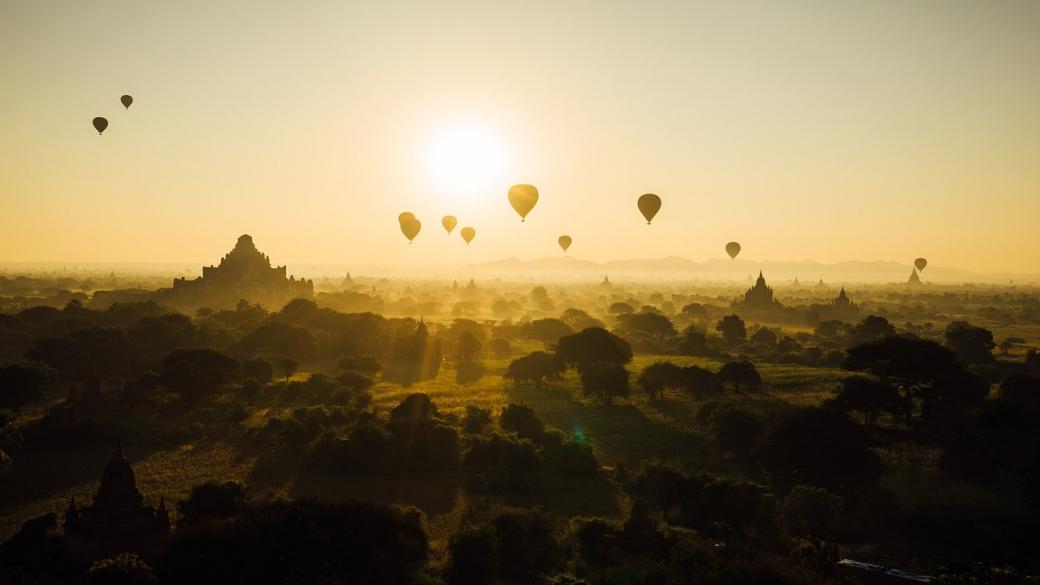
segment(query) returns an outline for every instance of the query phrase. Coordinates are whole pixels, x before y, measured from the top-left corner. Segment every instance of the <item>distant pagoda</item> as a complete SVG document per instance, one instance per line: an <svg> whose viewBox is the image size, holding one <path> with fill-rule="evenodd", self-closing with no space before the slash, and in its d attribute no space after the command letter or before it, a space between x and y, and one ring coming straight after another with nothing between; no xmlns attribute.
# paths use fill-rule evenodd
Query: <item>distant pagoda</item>
<svg viewBox="0 0 1040 585"><path fill-rule="evenodd" d="M175 279L168 300L174 304L191 306L217 308L233 307L242 299L255 303L259 303L278 310L294 298L313 298L313 281L306 279L297 280L292 276L287 277L286 266L273 267L269 257L257 250L250 235L241 235L234 248L220 260L219 265L203 267L203 275L193 280L182 278Z"/></svg>
<svg viewBox="0 0 1040 585"><path fill-rule="evenodd" d="M142 494L138 491L134 472L120 444L117 442L112 458L104 469L99 489L94 496L92 505L77 507L75 497L71 497L65 514L64 529L64 548L69 557L85 563L127 552L136 553L144 559L153 559L162 555L166 549L170 528L169 513L161 496L158 508L144 504Z"/></svg>
<svg viewBox="0 0 1040 585"><path fill-rule="evenodd" d="M920 278L916 267L914 267L910 276L908 280L908 284L914 286L923 284Z"/></svg>

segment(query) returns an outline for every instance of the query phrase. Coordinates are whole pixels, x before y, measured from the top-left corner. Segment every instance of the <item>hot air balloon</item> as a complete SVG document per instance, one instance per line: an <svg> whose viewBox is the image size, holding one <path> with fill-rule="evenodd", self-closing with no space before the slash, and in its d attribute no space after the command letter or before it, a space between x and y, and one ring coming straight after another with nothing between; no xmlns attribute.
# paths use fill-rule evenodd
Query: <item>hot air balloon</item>
<svg viewBox="0 0 1040 585"><path fill-rule="evenodd" d="M405 221L415 219L414 213L408 212L402 212L399 216L399 222L403 225Z"/></svg>
<svg viewBox="0 0 1040 585"><path fill-rule="evenodd" d="M645 194L639 197L637 204L640 211L647 221L649 226L652 220L661 208L661 201L660 197L654 194Z"/></svg>
<svg viewBox="0 0 1040 585"><path fill-rule="evenodd" d="M914 264L919 271L923 271L929 262L923 257L915 258Z"/></svg>
<svg viewBox="0 0 1040 585"><path fill-rule="evenodd" d="M741 245L736 242L728 242L725 247L727 253L733 260L740 253L741 249Z"/></svg>
<svg viewBox="0 0 1040 585"><path fill-rule="evenodd" d="M93 118L93 127L98 131L99 135L101 135L108 125L107 119L103 117L97 117Z"/></svg>
<svg viewBox="0 0 1040 585"><path fill-rule="evenodd" d="M561 235L558 240L559 245L565 253L572 243L572 238L567 235Z"/></svg>
<svg viewBox="0 0 1040 585"><path fill-rule="evenodd" d="M421 222L413 217L405 218L401 221L401 231L411 243L421 230Z"/></svg>
<svg viewBox="0 0 1040 585"><path fill-rule="evenodd" d="M449 215L442 217L442 225L448 233L450 235L452 231L457 225L457 220L454 216Z"/></svg>
<svg viewBox="0 0 1040 585"><path fill-rule="evenodd" d="M133 102L133 97L129 95L123 95L119 98L121 102L127 110Z"/></svg>
<svg viewBox="0 0 1040 585"><path fill-rule="evenodd" d="M537 188L531 185L522 185L513 185L509 190L508 198L511 205L520 216L523 222L537 202L539 197Z"/></svg>
<svg viewBox="0 0 1040 585"><path fill-rule="evenodd" d="M465 227L460 230L460 234L464 241L468 244L474 239L476 232L474 228L470 227Z"/></svg>

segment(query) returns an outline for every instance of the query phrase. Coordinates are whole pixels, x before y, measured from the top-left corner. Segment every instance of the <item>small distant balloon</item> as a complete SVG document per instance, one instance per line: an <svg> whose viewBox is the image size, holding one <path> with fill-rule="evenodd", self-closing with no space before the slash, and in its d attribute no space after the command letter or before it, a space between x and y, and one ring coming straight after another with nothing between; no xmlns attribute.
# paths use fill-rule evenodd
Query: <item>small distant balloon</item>
<svg viewBox="0 0 1040 585"><path fill-rule="evenodd" d="M98 132L100 136L108 126L108 122L106 118L102 117L95 117L92 122L94 127Z"/></svg>
<svg viewBox="0 0 1040 585"><path fill-rule="evenodd" d="M650 225L652 220L660 209L662 203L660 197L654 194L645 194L639 197L637 204L640 211L646 220L648 225Z"/></svg>
<svg viewBox="0 0 1040 585"><path fill-rule="evenodd" d="M537 202L539 197L537 188L532 185L521 184L512 186L508 192L508 198L511 205L520 216L523 222Z"/></svg>
<svg viewBox="0 0 1040 585"><path fill-rule="evenodd" d="M399 222L403 225L405 221L415 219L414 213L408 212L402 212L399 216Z"/></svg>
<svg viewBox="0 0 1040 585"><path fill-rule="evenodd" d="M401 222L401 231L411 243L421 230L421 222L413 216L404 218Z"/></svg>
<svg viewBox="0 0 1040 585"><path fill-rule="evenodd" d="M727 254L734 260L741 250L741 245L736 242L728 242L725 247Z"/></svg>
<svg viewBox="0 0 1040 585"><path fill-rule="evenodd" d="M915 259L914 264L919 271L923 271L926 267L928 263L927 259L923 258L924 257L920 257Z"/></svg>
<svg viewBox="0 0 1040 585"><path fill-rule="evenodd" d="M474 228L470 227L465 227L460 230L460 234L464 241L468 244L475 238L476 232Z"/></svg>
<svg viewBox="0 0 1040 585"><path fill-rule="evenodd" d="M442 225L449 235L457 225L457 218L451 215L447 215L442 218Z"/></svg>
<svg viewBox="0 0 1040 585"><path fill-rule="evenodd" d="M572 243L572 238L567 235L563 235L559 237L558 242L563 251L566 252Z"/></svg>
<svg viewBox="0 0 1040 585"><path fill-rule="evenodd" d="M133 102L133 97L129 95L123 95L119 98L121 102L127 110Z"/></svg>

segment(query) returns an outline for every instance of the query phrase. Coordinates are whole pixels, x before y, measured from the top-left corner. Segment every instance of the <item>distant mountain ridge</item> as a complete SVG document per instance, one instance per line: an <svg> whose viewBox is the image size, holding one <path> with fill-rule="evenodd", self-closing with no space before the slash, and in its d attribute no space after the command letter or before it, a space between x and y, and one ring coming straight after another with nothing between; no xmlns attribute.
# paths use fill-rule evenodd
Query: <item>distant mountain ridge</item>
<svg viewBox="0 0 1040 585"><path fill-rule="evenodd" d="M807 283L811 280L831 278L860 276L868 280L883 280L891 282L906 282L914 265L887 260L867 261L857 260L843 261L829 264L811 260L797 261L759 261L744 259L735 260L716 258L700 261L674 256L660 258L615 260L604 262L597 262L565 256L523 260L513 257L483 263L467 265L468 269L491 272L500 271L527 270L582 272L595 272L605 274L638 273L660 273L675 277L682 275L727 276L731 278L761 271L770 279L798 278ZM960 268L929 265L921 276L926 280L978 280L1037 279L1038 275L1016 274L984 274Z"/></svg>

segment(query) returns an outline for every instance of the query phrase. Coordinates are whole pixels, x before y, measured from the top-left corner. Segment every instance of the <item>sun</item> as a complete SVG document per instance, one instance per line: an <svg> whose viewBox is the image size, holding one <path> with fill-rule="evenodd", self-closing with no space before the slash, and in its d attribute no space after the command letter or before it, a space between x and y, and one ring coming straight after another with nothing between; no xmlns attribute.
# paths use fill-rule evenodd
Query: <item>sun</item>
<svg viewBox="0 0 1040 585"><path fill-rule="evenodd" d="M504 160L504 148L500 136L486 124L469 121L443 125L432 133L425 151L425 162L432 181L454 200L468 200L499 187Z"/></svg>

